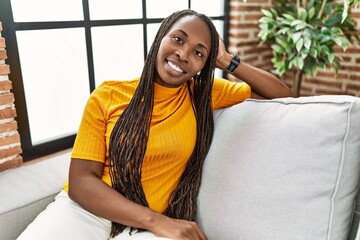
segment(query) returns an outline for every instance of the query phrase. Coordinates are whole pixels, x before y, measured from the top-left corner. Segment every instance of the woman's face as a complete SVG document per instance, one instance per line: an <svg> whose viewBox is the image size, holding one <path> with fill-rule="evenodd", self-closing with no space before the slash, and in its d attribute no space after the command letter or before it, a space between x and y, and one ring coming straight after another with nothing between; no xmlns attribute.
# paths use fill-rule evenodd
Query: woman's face
<svg viewBox="0 0 360 240"><path fill-rule="evenodd" d="M199 18L194 16L186 16L176 22L162 40L156 60L156 73L155 82L156 82L166 87L178 87L191 78L204 67L210 53L211 47L211 34L209 29L205 22Z"/></svg>

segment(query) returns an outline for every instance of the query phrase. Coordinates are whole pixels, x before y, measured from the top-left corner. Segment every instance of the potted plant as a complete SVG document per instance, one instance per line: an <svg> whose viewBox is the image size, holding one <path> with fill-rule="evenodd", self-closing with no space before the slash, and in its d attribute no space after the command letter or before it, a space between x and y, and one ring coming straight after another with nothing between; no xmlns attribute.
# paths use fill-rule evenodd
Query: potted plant
<svg viewBox="0 0 360 240"><path fill-rule="evenodd" d="M263 16L258 21L260 30L258 34L260 44L266 43L270 43L273 55L272 60L274 68L274 73L281 76L290 70L293 74L293 90L295 97L299 96L302 80L304 76L315 75L319 69L324 69L329 68L335 70L336 75L341 65L341 57L334 50L334 46L339 46L345 51L350 44L352 37L359 39L353 32L356 31L353 20L349 13L352 5L358 5L360 0L346 0L342 1L330 0L274 0L274 7L268 10L262 9Z"/></svg>

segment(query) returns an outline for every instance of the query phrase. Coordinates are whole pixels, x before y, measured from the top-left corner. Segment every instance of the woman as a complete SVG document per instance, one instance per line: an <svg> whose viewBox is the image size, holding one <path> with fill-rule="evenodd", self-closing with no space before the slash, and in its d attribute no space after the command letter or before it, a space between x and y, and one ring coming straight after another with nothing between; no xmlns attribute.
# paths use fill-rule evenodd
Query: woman
<svg viewBox="0 0 360 240"><path fill-rule="evenodd" d="M275 76L249 65L227 52L210 19L191 10L183 10L172 14L163 21L148 55L141 78L127 81L107 81L93 91L88 101L73 149L68 181L54 203L50 205L24 232L18 239L107 239L111 237L115 239L208 239L195 222L197 193L200 185L202 164L210 147L213 131L212 110L233 105L251 97L275 98L292 96L291 91ZM228 71L245 83L236 83L213 77L215 67Z"/></svg>

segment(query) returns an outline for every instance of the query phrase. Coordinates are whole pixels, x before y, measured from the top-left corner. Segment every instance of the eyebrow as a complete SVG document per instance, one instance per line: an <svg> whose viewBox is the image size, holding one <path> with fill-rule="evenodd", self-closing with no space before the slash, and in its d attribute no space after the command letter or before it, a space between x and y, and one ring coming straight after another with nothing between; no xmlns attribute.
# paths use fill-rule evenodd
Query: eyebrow
<svg viewBox="0 0 360 240"><path fill-rule="evenodd" d="M202 48L203 48L207 51L209 51L206 46L200 43L197 44L197 45ZM179 31L183 33L187 38L188 36L187 32L185 32L185 31L181 29L177 29L177 31Z"/></svg>

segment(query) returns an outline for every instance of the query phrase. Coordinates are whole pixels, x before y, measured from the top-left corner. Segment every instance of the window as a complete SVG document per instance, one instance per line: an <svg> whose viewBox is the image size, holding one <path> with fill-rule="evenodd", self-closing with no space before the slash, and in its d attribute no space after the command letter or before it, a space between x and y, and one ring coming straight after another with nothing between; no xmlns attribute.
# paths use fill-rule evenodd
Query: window
<svg viewBox="0 0 360 240"><path fill-rule="evenodd" d="M7 60L11 70L10 77L13 83L13 90L23 153L23 157L25 161L64 149L72 147L81 118L84 106L90 93L104 80L113 79L128 79L136 77L141 73L144 60L162 19L176 10L190 8L206 14L212 18L219 32L225 40L224 32L227 17L226 12L228 1L224 0L215 0L210 3L204 0L170 0L166 1L154 0L139 0L127 1L109 0L105 1L97 0L0 0L0 19L3 25L3 36L6 40ZM222 72L217 71L215 75L220 76Z"/></svg>

